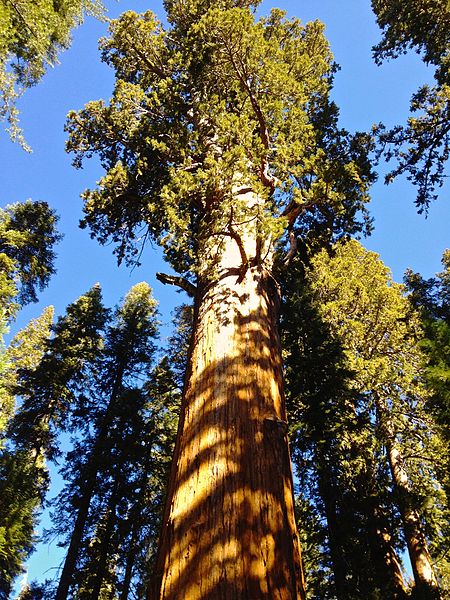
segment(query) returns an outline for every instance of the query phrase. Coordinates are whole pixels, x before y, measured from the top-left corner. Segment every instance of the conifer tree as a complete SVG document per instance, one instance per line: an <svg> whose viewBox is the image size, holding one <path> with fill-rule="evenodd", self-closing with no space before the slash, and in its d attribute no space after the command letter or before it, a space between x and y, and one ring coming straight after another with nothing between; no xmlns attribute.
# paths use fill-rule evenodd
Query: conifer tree
<svg viewBox="0 0 450 600"><path fill-rule="evenodd" d="M2 593L8 595L14 578L20 573L22 562L33 549L36 519L45 497L49 481L46 461L59 455L57 438L60 431L68 428L67 417L71 403L86 383L85 363L98 353L101 340L99 333L103 328L107 314L101 303L101 295L99 287L95 287L68 307L66 315L60 318L52 329L53 337L34 349L31 336L21 336L12 344L11 355L15 354L19 347L30 351L28 356L23 358L8 388L10 393L20 397L20 403L9 426L9 443L2 456L0 484L2 488L0 504L2 508L1 525L15 539L4 538L4 556L6 561L2 566ZM40 323L32 323L29 330L42 337L42 328ZM48 324L48 315L44 314L43 320Z"/></svg>
<svg viewBox="0 0 450 600"><path fill-rule="evenodd" d="M11 352L7 352L3 339L8 325L14 318L21 305L37 301L37 289L42 290L48 283L51 276L55 272L54 265L55 255L53 247L61 238L56 229L57 217L45 202L36 202L29 201L22 203L17 203L0 210L0 436L3 437L5 426L12 415L13 395L10 384L16 370ZM35 355L30 344L30 362ZM30 343L36 337L32 333ZM19 353L24 358L25 352Z"/></svg>
<svg viewBox="0 0 450 600"><path fill-rule="evenodd" d="M14 310L20 305L37 301L37 290L42 290L48 283L51 275L55 273L54 266L55 255L53 247L61 238L56 229L57 217L52 209L44 202L34 202L29 200L25 202L9 205L0 211L0 309L7 320L14 316Z"/></svg>
<svg viewBox="0 0 450 600"><path fill-rule="evenodd" d="M155 304L148 284L141 283L131 289L106 331L103 352L90 366L90 388L75 420L91 424L88 428L79 427L74 449L69 453L63 472L67 484L57 499L54 512L55 526L50 535L57 533L68 540L68 550L55 598L88 598L119 597L124 600L131 594L140 598L145 597L146 584L154 557L166 483L178 413L180 389L165 357L152 369L155 351L156 321ZM185 325L183 321L178 328L177 340L182 340Z"/></svg>
<svg viewBox="0 0 450 600"><path fill-rule="evenodd" d="M282 321L288 411L291 431L291 443L299 480L298 503L304 530L306 553L308 598L336 598L344 600L363 598L403 598L405 594L403 578L398 556L392 540L395 518L387 510L383 466L383 461L370 428L367 411L361 410L361 402L351 385L353 375L340 339L331 333L329 326L319 313L320 301L311 289L300 261L291 266L291 277L284 285L284 297Z"/></svg>
<svg viewBox="0 0 450 600"><path fill-rule="evenodd" d="M0 598L7 598L15 577L22 571L22 564L33 547L36 512L39 508L41 499L39 491L34 484L35 473L27 452L16 450L6 446L6 438L0 440ZM31 321L29 325L15 336L9 346L6 353L8 361L0 379L0 396L2 404L1 425L0 434L4 436L7 425L14 415L15 403L15 390L21 369L34 369L42 358L50 332L53 314L53 307L46 308L40 318Z"/></svg>
<svg viewBox="0 0 450 600"><path fill-rule="evenodd" d="M36 84L42 77L50 65L54 66L57 62L59 53L70 45L72 29L82 23L86 14L100 16L102 12L102 4L97 0L60 0L54 3L41 0L8 0L0 4L0 121L7 121L11 138L18 141L28 150L18 123L18 112L16 101L24 90Z"/></svg>
<svg viewBox="0 0 450 600"><path fill-rule="evenodd" d="M156 304L151 295L151 291L147 284L143 283L134 286L126 296L122 305L115 313L114 320L105 332L104 347L97 360L89 365L90 377L90 389L86 396L86 406L79 407L76 421L88 418L91 425L70 456L66 475L70 475L72 484L69 495L69 509L74 528L69 531L69 545L55 598L59 600L67 597L76 570L80 547L87 524L91 504L94 494L98 494L97 485L101 488L108 482L100 495L110 499L111 505L99 510L106 523L96 525L104 528L101 564L106 568L106 558L110 555L105 545L110 543L111 529L115 524L115 514L119 497L120 473L127 468L125 455L129 452L130 438L125 437L130 426L127 420L139 419L143 406L143 401L135 382L150 366L154 357L154 339L157 333L155 311ZM98 572L99 563L96 572L91 574L94 579L94 587L89 588L90 598L98 597L106 572ZM134 428L132 435L138 445L146 443ZM121 451L116 446L124 436L127 441ZM71 507L71 497L75 502Z"/></svg>
<svg viewBox="0 0 450 600"><path fill-rule="evenodd" d="M380 152L384 152L387 160L395 159L397 163L393 170L385 177L388 184L396 177L404 173L417 188L416 205L420 212L427 211L431 201L438 197L438 191L445 183L447 163L450 153L450 69L449 57L450 43L450 7L447 0L372 0L372 6L383 35L382 41L373 48L376 64L381 64L384 60L398 57L411 49L420 54L424 62L434 68L435 85L422 85L412 97L410 107L411 114L405 127L400 125L388 131L381 125L378 130L381 145Z"/></svg>
<svg viewBox="0 0 450 600"><path fill-rule="evenodd" d="M450 398L448 388L450 373L450 307L449 303L450 281L449 273L450 259L448 249L443 254L442 262L444 269L434 277L426 280L418 274L408 270L405 277L405 282L410 293L409 297L414 306L420 313L425 336L421 341L421 347L426 357L425 378L430 394L427 400L427 408L440 435L440 442L437 449L439 460L436 466L438 478L446 493L446 505L447 513L436 519L440 526L439 545L436 549L437 561L441 578L446 588L450 590L450 565L448 559L450 544L449 518L448 513L450 497L450 430L449 426L450 418Z"/></svg>
<svg viewBox="0 0 450 600"><path fill-rule="evenodd" d="M158 566L151 597L199 599L244 596L255 598L304 598L299 543L294 521L291 471L287 443L278 330L278 287L272 272L274 248L288 232L291 244L287 259L295 252L295 237L332 239L369 226L363 209L372 175L366 155L372 141L365 135L351 135L337 126L338 110L328 97L335 67L320 22L303 25L276 9L267 17L256 21L253 10L259 2L226 0L166 1L169 28L165 29L150 11L141 16L128 12L111 24L111 38L102 42L103 60L115 69L116 84L111 103L91 102L82 111L70 114L68 147L79 167L84 157L97 153L107 171L98 188L85 192L85 224L102 243L112 239L119 260L138 260L142 241L151 238L161 245L166 257L179 276L164 277L195 296L194 323L180 423L160 544Z"/></svg>
<svg viewBox="0 0 450 600"><path fill-rule="evenodd" d="M375 254L365 251L357 241L337 246L332 257L323 251L313 258L306 276L312 291L315 309L327 327L332 340L340 346L343 365L351 375L346 382L353 395L353 422L342 422L342 410L337 409L337 400L324 385L325 394L318 395L330 403L327 419L332 425L324 430L333 432L332 441L339 449L332 461L333 468L347 461L351 471L346 476L350 484L360 472L370 466L370 454L374 453L379 464L375 479L369 478L369 493L373 494L385 479L387 465L392 493L385 494L384 501L375 506L379 517L386 508L395 507L402 520L401 534L407 545L415 580L414 594L421 598L439 598L440 593L433 560L441 553L433 546L442 535L442 526L445 521L445 495L436 475L438 460L435 447L436 433L426 411L427 392L423 380L423 357L416 343L421 334L416 314L410 309L402 287L392 282L387 270ZM385 570L395 562L395 550L401 550L395 529L387 527L394 553L386 554ZM314 422L308 414L316 408L307 402L302 415L310 429ZM355 426L359 422L364 426L365 438L361 438ZM326 448L329 443L316 436L317 447ZM388 511L385 525L393 522ZM435 519L439 514L442 522L436 527ZM389 596L383 591L387 597L396 597L392 589ZM317 475L320 490L320 471ZM427 535L432 543L428 548Z"/></svg>
<svg viewBox="0 0 450 600"><path fill-rule="evenodd" d="M50 329L53 319L54 309L50 306L44 310L40 317L31 321L28 326L16 334L5 351L4 356L5 362L0 377L0 435L5 434L8 423L14 414L16 386L21 369L35 369L42 357L47 340L50 336ZM0 449L3 444L0 437Z"/></svg>

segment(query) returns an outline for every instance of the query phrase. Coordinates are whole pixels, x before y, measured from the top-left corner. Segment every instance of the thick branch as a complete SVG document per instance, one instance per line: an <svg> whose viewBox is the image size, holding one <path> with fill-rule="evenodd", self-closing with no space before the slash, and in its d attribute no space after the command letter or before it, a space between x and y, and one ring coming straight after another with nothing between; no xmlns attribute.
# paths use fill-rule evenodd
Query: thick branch
<svg viewBox="0 0 450 600"><path fill-rule="evenodd" d="M165 284L174 285L179 287L185 291L190 297L195 297L198 288L186 279L180 276L174 276L158 272L157 271L156 277L161 283Z"/></svg>
<svg viewBox="0 0 450 600"><path fill-rule="evenodd" d="M248 96L259 125L260 137L265 150L269 150L270 144L270 137L265 118L262 110L253 92L249 83L249 77L246 71L246 67L241 57L238 58L241 68L236 64L232 49L229 46L227 40L224 41L229 54L229 58L241 84L244 88ZM260 176L262 183L273 192L278 182L277 178L270 174L269 166L266 158L261 160Z"/></svg>
<svg viewBox="0 0 450 600"><path fill-rule="evenodd" d="M238 247L240 254L242 262L242 266L246 266L248 263L248 258L241 238L230 226L228 230L219 231L216 235L221 235L225 236L230 237L235 241Z"/></svg>
<svg viewBox="0 0 450 600"><path fill-rule="evenodd" d="M289 239L289 249L284 259L284 264L289 265L295 256L297 252L298 246L297 238L294 231L291 226L288 231Z"/></svg>

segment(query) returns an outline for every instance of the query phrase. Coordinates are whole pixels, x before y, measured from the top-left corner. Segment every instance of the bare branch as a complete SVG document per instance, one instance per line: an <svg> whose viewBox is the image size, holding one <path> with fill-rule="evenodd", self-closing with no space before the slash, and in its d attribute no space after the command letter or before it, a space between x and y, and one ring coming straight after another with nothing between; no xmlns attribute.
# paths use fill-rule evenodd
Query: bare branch
<svg viewBox="0 0 450 600"><path fill-rule="evenodd" d="M179 287L185 291L190 297L195 297L198 288L186 279L180 276L175 276L157 272L156 277L161 283L165 284L174 285Z"/></svg>

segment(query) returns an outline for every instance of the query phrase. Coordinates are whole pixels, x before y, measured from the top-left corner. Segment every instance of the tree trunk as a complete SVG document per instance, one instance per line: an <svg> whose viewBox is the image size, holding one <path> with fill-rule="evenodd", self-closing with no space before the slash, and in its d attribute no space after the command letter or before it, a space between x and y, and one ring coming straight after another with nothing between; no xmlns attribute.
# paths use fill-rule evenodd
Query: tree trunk
<svg viewBox="0 0 450 600"><path fill-rule="evenodd" d="M98 600L101 594L103 586L108 574L108 561L111 545L111 539L114 528L114 523L116 516L116 510L118 497L119 481L120 474L116 473L114 481L114 486L106 510L106 522L104 529L101 533L101 541L100 554L96 561L94 579L94 583L89 600Z"/></svg>
<svg viewBox="0 0 450 600"><path fill-rule="evenodd" d="M124 365L119 365L117 369L117 373L110 399L91 452L83 469L82 480L81 498L78 504L75 523L71 535L70 541L63 568L54 600L66 600L71 586L76 566L80 546L85 528L91 502L96 486L100 459L108 437L108 430L116 403L122 384L124 369Z"/></svg>
<svg viewBox="0 0 450 600"><path fill-rule="evenodd" d="M128 600L133 573L133 569L136 561L135 547L138 537L138 524L135 520L132 524L132 532L131 539L127 553L126 557L124 577L123 576L122 590L120 596L120 600Z"/></svg>
<svg viewBox="0 0 450 600"><path fill-rule="evenodd" d="M247 227L246 231L224 237L218 261L218 276L201 289L196 302L196 316L178 434L160 543L155 582L150 598L163 600L240 600L245 599L288 600L305 598L299 543L294 516L293 488L283 391L281 354L278 327L279 290L270 273L270 263L257 264L258 245L256 235ZM244 193L250 203L256 201L253 193ZM243 250L250 260L243 265Z"/></svg>
<svg viewBox="0 0 450 600"><path fill-rule="evenodd" d="M333 484L330 472L330 468L323 456L318 459L316 455L317 464L320 465L318 486L320 496L322 500L327 524L328 540L330 556L334 578L334 591L338 600L347 600L349 596L349 572L342 549L342 542L340 522L338 512L336 486Z"/></svg>
<svg viewBox="0 0 450 600"><path fill-rule="evenodd" d="M383 593L384 600L406 600L408 596L406 590L401 565L394 547L385 516L378 503L378 499L375 497L369 498L370 506L369 505L368 523L369 543L375 571Z"/></svg>
<svg viewBox="0 0 450 600"><path fill-rule="evenodd" d="M389 409L385 401L378 397L376 401L379 415L383 430L393 483L398 501L398 506L402 520L404 532L415 583L415 593L420 600L439 600L440 594L437 580L429 553L427 543L422 527L419 514L413 503L407 474L402 456L395 439L395 429L389 414Z"/></svg>

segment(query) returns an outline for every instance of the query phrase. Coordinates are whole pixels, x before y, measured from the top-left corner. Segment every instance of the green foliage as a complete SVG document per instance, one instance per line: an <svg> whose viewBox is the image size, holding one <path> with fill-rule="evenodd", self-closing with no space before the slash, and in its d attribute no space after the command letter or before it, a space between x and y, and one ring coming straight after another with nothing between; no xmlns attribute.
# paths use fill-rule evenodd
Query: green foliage
<svg viewBox="0 0 450 600"><path fill-rule="evenodd" d="M0 210L0 309L2 317L8 320L12 317L19 305L37 301L37 289L41 290L47 285L51 275L55 272L54 265L55 255L53 247L61 238L56 229L57 218L53 210L44 202L33 202L29 200L23 203L17 203Z"/></svg>
<svg viewBox="0 0 450 600"><path fill-rule="evenodd" d="M421 346L426 356L426 364L425 377L430 393L427 402L427 408L434 421L440 435L436 450L440 459L437 465L437 473L439 481L446 493L448 515L450 492L450 393L449 388L450 376L450 254L446 249L442 261L444 269L435 277L425 280L418 274L407 270L405 281L409 291L412 304L420 311L425 335L421 342ZM448 559L450 544L450 533L448 526L442 530L440 543L437 549L437 559L444 586L450 590L450 567Z"/></svg>
<svg viewBox="0 0 450 600"><path fill-rule="evenodd" d="M16 387L20 369L34 369L41 359L45 349L45 344L49 337L54 312L53 307L47 307L39 318L33 320L22 330L18 332L9 345L4 354L4 364L0 372L0 434L3 438L7 426L14 413ZM0 450L3 445L3 441L0 437Z"/></svg>
<svg viewBox="0 0 450 600"><path fill-rule="evenodd" d="M246 2L166 2L170 27L166 32L151 11L139 16L129 11L110 24L111 38L102 41L102 60L115 69L116 87L108 105L101 101L89 103L81 112L69 114L67 150L75 154L74 165L80 166L83 159L97 153L106 171L97 189L85 191L85 217L81 223L103 244L112 239L118 260L138 261L144 243L149 237L162 246L168 260L175 270L192 278L211 266L210 249L220 247L220 240L235 233L235 227L244 220L254 220L263 246L281 239L286 227L316 228L329 237L360 231L369 224L364 207L373 177L367 157L372 138L361 134L352 136L337 127L337 109L328 97L335 68L320 22L302 24L296 19L287 19L281 10L273 10L269 16L256 21ZM241 201L235 190L249 186L262 200L252 207Z"/></svg>
<svg viewBox="0 0 450 600"><path fill-rule="evenodd" d="M53 337L48 341L45 353L36 368L21 370L15 389L16 394L21 397L22 403L14 418L11 428L11 435L17 447L32 451L39 455L43 453L48 458L53 458L58 452L56 440L58 430L68 428L68 412L74 399L81 394L88 380L87 365L100 353L103 342L102 334L109 311L102 306L100 287L97 285L75 302L67 307L65 316L59 318L53 328Z"/></svg>
<svg viewBox="0 0 450 600"><path fill-rule="evenodd" d="M291 431L291 448L299 482L297 488L300 525L307 577L308 599L334 598L344 599L377 598L380 586L387 595L386 577L378 563L379 543L372 533L374 528L383 526L383 520L387 520L387 503L384 471L386 466L378 445L371 434L370 417L362 400L352 386L352 373L340 339L333 335L329 326L319 312L320 300L311 288L309 279L305 281L297 262L292 265L289 278L284 287L285 298L282 323L285 354L287 404ZM373 513L376 508L381 513L375 524Z"/></svg>
<svg viewBox="0 0 450 600"><path fill-rule="evenodd" d="M35 523L36 513L40 505L41 499L39 491L42 484L39 471L30 459L26 452L16 452L2 451L0 459L0 594L1 600L8 600L14 579L23 571L23 563L31 552L35 541Z"/></svg>
<svg viewBox="0 0 450 600"><path fill-rule="evenodd" d="M398 126L387 132L383 126L379 126L378 131L381 144L380 153L384 151L387 160L395 158L398 164L386 177L386 182L390 182L399 175L406 174L408 179L417 187L416 205L420 212L426 211L431 201L437 198L439 189L444 184L446 164L450 154L449 140L450 124L450 7L447 0L414 0L400 1L372 0L372 6L383 33L383 39L374 49L375 60L379 65L385 58L394 58L410 49L414 49L421 54L425 62L435 67L436 86L422 86L412 97L410 109L412 114L406 126Z"/></svg>
<svg viewBox="0 0 450 600"><path fill-rule="evenodd" d="M447 0L419 0L403 2L399 0L372 0L372 8L377 18L377 22L383 33L383 39L374 49L375 60L380 64L384 59L395 58L411 49L415 50L421 54L425 62L437 66L443 65L444 59L448 59L448 52L450 16L450 10Z"/></svg>
<svg viewBox="0 0 450 600"><path fill-rule="evenodd" d="M26 450L16 450L5 446L4 436L6 427L13 417L15 405L15 389L21 369L34 369L42 358L50 332L54 308L48 307L38 319L33 320L13 338L6 352L8 362L0 377L0 432L2 436L0 440L0 598L7 597L14 579L22 570L22 564L32 550L35 539L35 521L46 483L46 477L40 461L36 461Z"/></svg>
<svg viewBox="0 0 450 600"><path fill-rule="evenodd" d="M315 272L313 283L326 280L325 292L321 291L321 313L335 335L341 339L353 372L352 385L376 411L377 425L376 434L384 446L394 442L401 452L409 479L410 493L407 501L421 514L435 560L442 558L447 545L445 532L448 519L448 501L437 476L437 468L441 461L440 445L436 430L429 418L427 407L428 392L423 381L423 357L417 342L422 336L417 314L411 311L402 286L393 283L386 268L375 254L365 251L356 241L336 249L336 256L330 260L324 253L314 262ZM388 439L386 435L395 435L395 441ZM393 433L387 432L387 423Z"/></svg>
<svg viewBox="0 0 450 600"><path fill-rule="evenodd" d="M154 368L155 348L154 341L157 333L156 306L147 283L141 283L132 288L106 328L102 352L88 366L90 375L88 385L72 408L74 443L62 470L66 484L54 503L54 527L48 535L58 534L68 544L68 552L58 591L62 594L63 582L67 581L70 598L109 598L119 594L125 599L128 595L143 598L155 552L164 495L176 428L180 391L165 357Z"/></svg>
<svg viewBox="0 0 450 600"><path fill-rule="evenodd" d="M306 477L302 490L308 500L321 510L327 525L328 551L326 544L321 547L325 554L318 564L326 565L329 559L333 565L335 590L339 598L384 597L389 594L388 556L398 556L403 549L403 534L399 516L399 492L390 473L387 450L393 443L401 453L409 482L407 501L420 513L433 556L445 574L446 569L444 557L447 546L448 501L439 476L442 449L436 429L428 414L429 395L423 377L423 355L417 343L422 336L417 314L411 308L402 286L392 281L388 270L374 253L367 251L355 240L335 246L331 255L323 251L314 256L305 271L305 287L294 280L286 288L287 305L284 312L288 393L293 431L294 459Z"/></svg>
<svg viewBox="0 0 450 600"><path fill-rule="evenodd" d="M18 141L28 150L18 123L18 113L16 102L23 90L34 85L42 78L48 67L56 65L59 52L69 46L71 30L83 22L85 14L100 16L102 12L102 4L97 0L60 0L56 3L45 0L3 0L0 4L0 120L6 120L9 125L9 132L12 139Z"/></svg>
<svg viewBox="0 0 450 600"><path fill-rule="evenodd" d="M168 340L168 358L171 370L173 371L178 386L181 390L183 387L186 370L189 358L189 353L194 316L194 309L192 305L184 304L176 308L173 314L172 322L174 326L174 330Z"/></svg>

